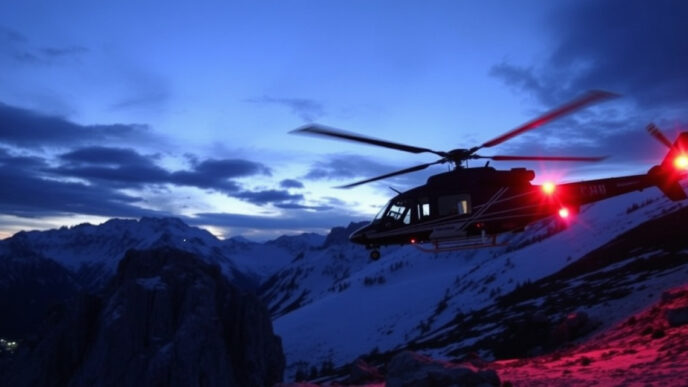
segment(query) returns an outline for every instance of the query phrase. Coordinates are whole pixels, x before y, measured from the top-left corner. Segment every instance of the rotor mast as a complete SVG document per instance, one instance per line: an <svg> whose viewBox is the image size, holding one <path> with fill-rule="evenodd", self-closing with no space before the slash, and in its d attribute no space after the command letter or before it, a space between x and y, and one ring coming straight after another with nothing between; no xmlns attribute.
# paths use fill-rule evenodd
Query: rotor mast
<svg viewBox="0 0 688 387"><path fill-rule="evenodd" d="M378 139L350 132L315 124L309 124L294 130L290 133L314 135L362 143L416 154L423 153L431 153L441 157L438 160L378 176L339 187L340 188L349 188L387 178L422 170L437 164L452 163L455 169L463 168L463 163L471 159L485 159L497 161L561 161L588 162L601 161L607 157L545 156L523 156L503 155L483 156L475 153L481 149L496 146L524 133L594 103L616 97L618 95L605 91L590 91L582 96L546 113L535 119L507 132L480 145L467 149L460 148L447 151L438 151L427 148L419 147Z"/></svg>

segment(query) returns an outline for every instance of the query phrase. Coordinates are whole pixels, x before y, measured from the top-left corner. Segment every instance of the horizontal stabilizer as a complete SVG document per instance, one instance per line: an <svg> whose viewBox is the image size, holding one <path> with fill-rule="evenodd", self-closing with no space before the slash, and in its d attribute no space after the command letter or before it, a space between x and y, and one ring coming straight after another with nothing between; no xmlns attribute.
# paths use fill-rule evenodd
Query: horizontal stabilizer
<svg viewBox="0 0 688 387"><path fill-rule="evenodd" d="M678 181L673 181L663 184L659 185L660 190L669 198L674 201L678 201L683 200L688 198L688 197Z"/></svg>

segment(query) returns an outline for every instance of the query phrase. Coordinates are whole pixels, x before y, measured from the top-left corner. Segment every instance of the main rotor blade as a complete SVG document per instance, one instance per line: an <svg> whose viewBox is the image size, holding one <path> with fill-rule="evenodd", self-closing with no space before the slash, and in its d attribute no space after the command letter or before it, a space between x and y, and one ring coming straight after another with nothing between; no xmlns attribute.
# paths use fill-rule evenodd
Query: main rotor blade
<svg viewBox="0 0 688 387"><path fill-rule="evenodd" d="M497 161L563 161L586 162L592 162L601 161L607 158L607 156L601 157L587 157L565 156L501 156L497 155L495 156L475 156L479 158L489 159Z"/></svg>
<svg viewBox="0 0 688 387"><path fill-rule="evenodd" d="M356 186L391 177L409 173L419 171L427 168L433 165L442 163L447 160L442 159L437 161L420 165L397 171L364 180L349 184L341 186L335 188L351 188Z"/></svg>
<svg viewBox="0 0 688 387"><path fill-rule="evenodd" d="M296 129L290 132L296 134L309 134L330 137L369 144L413 153L422 153L427 152L436 154L440 156L444 157L444 153L425 148L418 147L382 140L368 137L358 134L320 125L310 124Z"/></svg>
<svg viewBox="0 0 688 387"><path fill-rule="evenodd" d="M523 125L487 142L476 148L472 151L485 147L491 147L502 143L525 132L536 128L558 118L570 113L594 102L619 96L616 94L604 91L590 91L583 96L545 114Z"/></svg>
<svg viewBox="0 0 688 387"><path fill-rule="evenodd" d="M669 148L672 149L673 145L669 139L664 135L654 123L650 123L647 127L648 132L659 141Z"/></svg>

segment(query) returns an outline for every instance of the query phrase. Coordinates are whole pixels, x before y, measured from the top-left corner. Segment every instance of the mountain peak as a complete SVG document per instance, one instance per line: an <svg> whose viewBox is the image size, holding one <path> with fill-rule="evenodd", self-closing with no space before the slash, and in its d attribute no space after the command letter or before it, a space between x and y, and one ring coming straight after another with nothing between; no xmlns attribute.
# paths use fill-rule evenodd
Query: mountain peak
<svg viewBox="0 0 688 387"><path fill-rule="evenodd" d="M327 236L323 245L323 247L327 247L332 245L348 243L349 239L349 235L358 229L364 226L370 222L364 221L362 222L352 222L346 227L336 227L332 228L330 232Z"/></svg>

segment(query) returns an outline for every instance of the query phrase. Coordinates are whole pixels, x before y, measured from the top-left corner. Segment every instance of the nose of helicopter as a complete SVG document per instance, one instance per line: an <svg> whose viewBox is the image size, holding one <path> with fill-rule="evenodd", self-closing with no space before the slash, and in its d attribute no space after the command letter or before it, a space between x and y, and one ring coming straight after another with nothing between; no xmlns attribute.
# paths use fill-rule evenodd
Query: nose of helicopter
<svg viewBox="0 0 688 387"><path fill-rule="evenodd" d="M365 234L366 230L370 227L369 226L365 226L358 229L349 235L349 240L352 242L357 244L361 244L365 245L367 242L367 238Z"/></svg>

